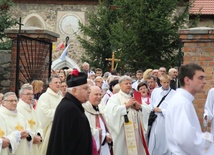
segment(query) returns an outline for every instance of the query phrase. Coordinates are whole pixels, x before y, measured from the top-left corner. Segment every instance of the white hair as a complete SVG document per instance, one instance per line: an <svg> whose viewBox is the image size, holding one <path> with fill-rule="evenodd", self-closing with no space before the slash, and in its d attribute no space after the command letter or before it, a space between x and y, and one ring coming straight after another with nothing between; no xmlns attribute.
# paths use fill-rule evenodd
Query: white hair
<svg viewBox="0 0 214 155"><path fill-rule="evenodd" d="M125 76L121 76L119 80L119 83L121 83L121 82L126 80L131 81L132 81L132 78L130 76L124 75Z"/></svg>

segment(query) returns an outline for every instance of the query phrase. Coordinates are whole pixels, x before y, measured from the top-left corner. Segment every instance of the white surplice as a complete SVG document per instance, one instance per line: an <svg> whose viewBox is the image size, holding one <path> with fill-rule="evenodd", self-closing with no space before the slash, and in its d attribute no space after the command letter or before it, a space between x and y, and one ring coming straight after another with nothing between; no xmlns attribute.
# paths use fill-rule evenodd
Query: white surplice
<svg viewBox="0 0 214 155"><path fill-rule="evenodd" d="M38 135L36 134L39 133L42 135L41 126L41 124L37 117L34 109L33 106L26 103L21 99L20 98L17 106L18 113L19 112L24 116L25 120L27 120L29 126L32 134L32 136ZM40 155L39 150L39 145L41 144L33 144L32 147L32 149L29 155ZM33 140L33 137L32 138Z"/></svg>
<svg viewBox="0 0 214 155"><path fill-rule="evenodd" d="M85 103L81 105L84 107L85 111L85 113L89 121L92 133L92 135L93 135L96 142L97 147L98 151L100 148L100 155L110 155L110 150L107 142L103 145L101 145L103 142L106 136L107 135L109 134L106 129L104 123L99 115L99 120L100 126L102 130L102 138L100 143L100 131L97 129L96 124L96 115L98 114L102 115L101 113L96 111L95 109L94 111L92 104L88 101Z"/></svg>
<svg viewBox="0 0 214 155"><path fill-rule="evenodd" d="M0 106L0 115L5 121L7 125L8 133L7 131L8 135L7 137L12 137L9 135L15 135L17 137L19 136L21 131L24 130L28 130L28 126L27 123L24 118L21 114L21 113L15 111L11 111L6 108L2 106ZM17 141L19 140L15 140L14 142L11 141L10 143L12 144L12 148L14 148L15 154L16 155L28 155L30 154L30 150L29 143L31 143L27 141L26 138L22 139L21 138L17 147Z"/></svg>
<svg viewBox="0 0 214 155"><path fill-rule="evenodd" d="M46 92L41 95L39 99L37 104L36 113L37 117L41 123L41 127L43 131L43 136L42 134L43 140L43 141L41 145L40 146L39 151L41 155L45 155L47 151L47 148L49 140L53 120L56 108L60 102L62 98L63 97L59 94L61 93L56 93L49 88L48 88Z"/></svg>
<svg viewBox="0 0 214 155"><path fill-rule="evenodd" d="M156 112L157 116L156 120L153 123L151 130L148 147L149 149L150 155L171 155L169 150L168 150L166 142L165 123L165 117L164 117L166 110L167 107L165 103L169 100L171 99L175 92L173 89L169 88L167 90L163 90L163 88L161 87L154 89L151 95L151 100L150 104L153 110L158 105L163 97L164 96L168 93L168 94L165 99L161 104L159 107L161 110L160 114ZM169 104L171 104L170 102Z"/></svg>
<svg viewBox="0 0 214 155"><path fill-rule="evenodd" d="M130 119L132 116L132 120L139 124L140 123L139 121L141 121L141 125L142 125L142 112L131 109L133 108L126 109L125 102L124 103L120 103L120 96L123 96L124 100L128 101L131 97L131 95L124 93L121 89L118 93L113 95L109 100L105 108L105 114L108 126L113 139L113 151L114 155L128 155L128 151L127 147L126 140L124 125L124 115L127 115ZM145 153L144 147L142 143L142 138L141 140L142 135L140 135L140 126L137 127L137 129L135 125L135 132L134 130L135 137L135 141L137 145L137 150L138 154L144 155ZM128 109L129 113L127 114L127 111ZM141 119L139 120L138 117L140 117Z"/></svg>
<svg viewBox="0 0 214 155"><path fill-rule="evenodd" d="M169 148L173 155L213 155L214 153L214 147L213 143L205 139L205 134L201 130L200 124L195 110L193 104L194 96L184 89L183 88L179 88L171 99L168 101L168 105L165 118L166 137L167 141L168 148ZM213 138L213 135L210 136Z"/></svg>
<svg viewBox="0 0 214 155"><path fill-rule="evenodd" d="M204 116L207 116L207 118L210 122L211 120L211 133L214 134L214 119L213 121L214 117L214 88L211 88L208 93L207 99L206 100L204 112Z"/></svg>
<svg viewBox="0 0 214 155"><path fill-rule="evenodd" d="M137 92L137 87L139 84L140 83L143 81L142 78L141 80L137 80L132 84L132 88L136 90Z"/></svg>
<svg viewBox="0 0 214 155"><path fill-rule="evenodd" d="M152 109L151 106L146 103L145 102L142 98L142 105L140 106L142 106L143 124L144 133L146 134L148 127L148 121L150 113Z"/></svg>

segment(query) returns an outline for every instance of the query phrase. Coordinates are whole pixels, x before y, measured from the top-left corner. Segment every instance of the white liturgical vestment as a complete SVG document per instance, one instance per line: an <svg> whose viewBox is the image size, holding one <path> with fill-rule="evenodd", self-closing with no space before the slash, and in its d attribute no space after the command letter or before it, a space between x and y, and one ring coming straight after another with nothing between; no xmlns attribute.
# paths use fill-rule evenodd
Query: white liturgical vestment
<svg viewBox="0 0 214 155"><path fill-rule="evenodd" d="M29 129L27 125L27 123L24 118L19 112L15 111L11 111L6 108L2 106L0 106L0 115L5 121L7 125L8 132L6 133L10 135L17 132L17 134L24 130L28 130L29 132ZM32 143L32 139L31 142L28 142L26 138L22 139L20 139L20 143L17 145L19 146L13 145L18 148L15 149L15 155L29 155L30 153L30 143ZM13 146L12 147L13 149Z"/></svg>
<svg viewBox="0 0 214 155"><path fill-rule="evenodd" d="M99 151L100 149L100 155L110 155L110 150L107 142L102 145L105 139L106 135L108 135L107 129L105 125L105 123L100 116L101 115L102 115L99 111L95 111L93 108L92 104L88 101L82 105L84 107L85 111L85 113L89 121L92 133L96 142L97 148ZM100 132L96 126L97 122L96 117L100 118L99 119L100 128L102 129L102 133L100 136Z"/></svg>
<svg viewBox="0 0 214 155"><path fill-rule="evenodd" d="M212 121L211 122L211 133L214 134L214 119L213 121L214 117L214 88L213 88L209 90L206 102L205 104L204 115L205 116L207 115L208 120Z"/></svg>
<svg viewBox="0 0 214 155"><path fill-rule="evenodd" d="M201 130L201 129L197 115L193 105L194 96L183 88L179 88L174 95L168 102L169 103L167 109L165 118L166 138L168 147L172 153L172 155L213 155L214 153L214 146L212 141L213 139L213 135L204 133Z"/></svg>
<svg viewBox="0 0 214 155"><path fill-rule="evenodd" d="M38 133L42 134L39 121L38 120L34 109L33 106L26 103L21 99L20 98L17 106L18 113L19 112L23 115L29 126L32 134L32 136L34 136ZM40 155L39 150L39 145L41 144L33 144L32 147L32 151L31 149L30 155ZM32 138L33 140L33 137Z"/></svg>
<svg viewBox="0 0 214 155"><path fill-rule="evenodd" d="M120 90L119 93L113 95L109 100L105 108L105 114L107 121L108 126L113 139L113 151L114 155L145 155L146 153L147 147L143 140L144 140L143 125L142 121L143 121L142 115L142 111L136 111L135 109L131 108L126 109L126 105L125 107L126 102L128 102L131 97L131 95L127 94ZM127 115L129 122L127 123L124 122L124 115ZM130 153L128 152L133 152L131 151L135 151L134 153ZM128 110L128 115L127 113Z"/></svg>
<svg viewBox="0 0 214 155"><path fill-rule="evenodd" d="M45 155L46 153L49 139L52 125L53 120L56 108L61 100L62 98L63 97L59 94L61 93L56 93L49 88L48 88L46 92L41 95L38 101L36 111L37 117L41 123L41 127L43 131L43 141L41 145L40 146L39 151L41 155Z"/></svg>

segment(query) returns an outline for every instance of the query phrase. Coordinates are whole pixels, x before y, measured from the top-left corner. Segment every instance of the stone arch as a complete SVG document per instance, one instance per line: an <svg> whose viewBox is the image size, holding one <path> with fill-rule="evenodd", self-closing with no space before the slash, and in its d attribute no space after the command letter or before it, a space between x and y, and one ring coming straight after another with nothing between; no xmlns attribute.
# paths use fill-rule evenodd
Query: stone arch
<svg viewBox="0 0 214 155"><path fill-rule="evenodd" d="M59 58L53 61L52 64L51 68L52 70L56 70L66 67L71 68L75 68L79 70L80 70L79 66L70 58L67 56L66 55L65 60L62 60Z"/></svg>
<svg viewBox="0 0 214 155"><path fill-rule="evenodd" d="M46 27L46 26L45 22L41 16L35 13L33 13L29 15L24 19L23 24L24 22L24 27L33 27L45 29Z"/></svg>

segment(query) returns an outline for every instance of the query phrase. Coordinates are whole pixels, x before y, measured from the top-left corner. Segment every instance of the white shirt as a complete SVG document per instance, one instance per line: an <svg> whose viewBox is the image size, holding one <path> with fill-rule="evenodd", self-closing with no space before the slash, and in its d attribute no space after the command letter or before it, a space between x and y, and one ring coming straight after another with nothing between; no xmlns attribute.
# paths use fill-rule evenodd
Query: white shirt
<svg viewBox="0 0 214 155"><path fill-rule="evenodd" d="M176 91L176 92L172 98L168 101L168 107L166 113L165 119L166 137L168 147L172 153L174 155L213 155L214 150L214 146L213 143L209 143L205 138L204 133L202 133L198 118L195 110L193 104L194 96L184 89L180 88L179 87ZM205 150L208 147L206 146L210 146L207 153Z"/></svg>
<svg viewBox="0 0 214 155"><path fill-rule="evenodd" d="M136 90L137 92L137 88L138 84L142 82L144 80L139 80L135 81L132 85L132 88Z"/></svg>
<svg viewBox="0 0 214 155"><path fill-rule="evenodd" d="M207 119L210 120L211 120L211 133L214 134L214 120L213 122L214 116L214 106L213 108L214 104L214 88L211 88L208 93L207 99L205 104L204 115L205 117L207 114Z"/></svg>

